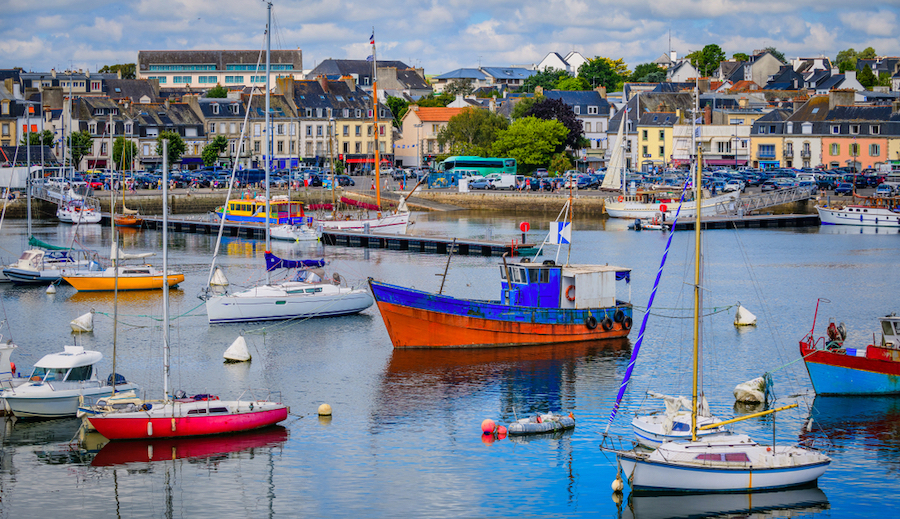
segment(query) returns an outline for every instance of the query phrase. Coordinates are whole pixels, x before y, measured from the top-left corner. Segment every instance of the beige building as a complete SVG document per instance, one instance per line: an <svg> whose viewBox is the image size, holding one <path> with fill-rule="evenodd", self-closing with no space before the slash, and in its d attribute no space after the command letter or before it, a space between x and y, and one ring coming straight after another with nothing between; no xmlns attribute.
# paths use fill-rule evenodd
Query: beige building
<svg viewBox="0 0 900 519"><path fill-rule="evenodd" d="M402 136L395 144L395 152L398 164L408 167L433 165L435 155L445 153L444 147L438 144L437 139L439 133L447 124L452 117L469 108L422 107L411 105L401 121L401 132Z"/></svg>
<svg viewBox="0 0 900 519"><path fill-rule="evenodd" d="M265 85L265 55L261 55L259 50L161 50L159 51L139 51L136 74L137 79L157 79L161 88L182 88L187 87L206 89L220 85L233 88ZM295 50L273 50L270 54L270 84L274 85L277 77L302 78L302 50Z"/></svg>

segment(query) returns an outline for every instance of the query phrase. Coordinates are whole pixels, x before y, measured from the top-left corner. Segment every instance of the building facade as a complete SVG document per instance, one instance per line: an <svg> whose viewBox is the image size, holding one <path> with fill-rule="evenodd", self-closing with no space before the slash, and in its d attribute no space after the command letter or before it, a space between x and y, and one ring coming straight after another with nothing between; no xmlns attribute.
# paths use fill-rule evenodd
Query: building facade
<svg viewBox="0 0 900 519"><path fill-rule="evenodd" d="M154 79L158 81L161 88L179 88L190 87L200 89L208 89L218 85L234 88L265 85L266 81L265 55L258 50L211 50L207 51L185 50L139 50L136 74L138 79ZM302 50L273 50L270 54L270 84L274 84L277 77L302 77Z"/></svg>

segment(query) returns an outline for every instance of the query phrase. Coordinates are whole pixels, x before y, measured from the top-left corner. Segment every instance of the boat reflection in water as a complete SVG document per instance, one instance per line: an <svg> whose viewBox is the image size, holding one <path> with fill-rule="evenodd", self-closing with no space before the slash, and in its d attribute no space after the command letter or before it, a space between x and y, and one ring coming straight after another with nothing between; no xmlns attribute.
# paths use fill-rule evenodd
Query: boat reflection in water
<svg viewBox="0 0 900 519"><path fill-rule="evenodd" d="M571 406L569 400L574 397L575 371L597 378L599 386L607 381L612 392L617 385L613 376L621 362L627 362L632 346L627 338L605 340L503 348L429 349L394 349L383 376L380 394L379 414L373 419L384 424L397 423L421 413L434 413L459 398L483 398L485 389L497 391L500 397L501 421L512 422L516 415L520 417L537 412L560 411ZM597 364L593 369L575 369L590 364Z"/></svg>
<svg viewBox="0 0 900 519"><path fill-rule="evenodd" d="M739 517L794 517L828 510L830 505L824 492L813 485L812 487L780 491L739 494L719 493L710 494L646 495L629 495L627 508L620 517L632 517L636 519L662 518Z"/></svg>
<svg viewBox="0 0 900 519"><path fill-rule="evenodd" d="M895 396L860 396L856 397L816 396L813 402L811 416L814 421L810 431L805 427L800 440L825 445L833 444L836 450L852 447L873 453L879 462L888 462L896 468L900 466L900 400Z"/></svg>
<svg viewBox="0 0 900 519"><path fill-rule="evenodd" d="M281 426L275 426L238 434L198 437L149 440L115 441L105 444L94 457L91 466L98 467L111 467L134 463L148 463L185 458L189 459L226 458L230 455L261 449L280 447L287 441L289 435L287 429Z"/></svg>

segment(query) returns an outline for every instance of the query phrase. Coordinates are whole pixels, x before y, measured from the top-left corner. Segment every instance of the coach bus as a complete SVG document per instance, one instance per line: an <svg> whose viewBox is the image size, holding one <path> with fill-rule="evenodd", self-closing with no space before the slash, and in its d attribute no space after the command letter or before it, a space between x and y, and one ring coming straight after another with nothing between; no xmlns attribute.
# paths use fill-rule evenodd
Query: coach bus
<svg viewBox="0 0 900 519"><path fill-rule="evenodd" d="M492 173L511 174L515 175L517 167L516 160L512 158L488 158L473 156L451 156L443 161L440 169L448 173L453 173L454 170L461 170L476 171L479 175L484 176Z"/></svg>

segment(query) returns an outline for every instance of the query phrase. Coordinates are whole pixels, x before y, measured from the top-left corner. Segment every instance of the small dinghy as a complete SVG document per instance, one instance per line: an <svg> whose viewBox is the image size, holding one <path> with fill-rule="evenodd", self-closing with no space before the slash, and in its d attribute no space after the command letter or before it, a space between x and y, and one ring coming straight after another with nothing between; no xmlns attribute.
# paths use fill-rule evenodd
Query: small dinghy
<svg viewBox="0 0 900 519"><path fill-rule="evenodd" d="M575 428L575 422L574 416L570 413L567 415L550 413L546 414L542 414L520 419L510 424L507 428L509 436L520 435L536 434L560 431Z"/></svg>

